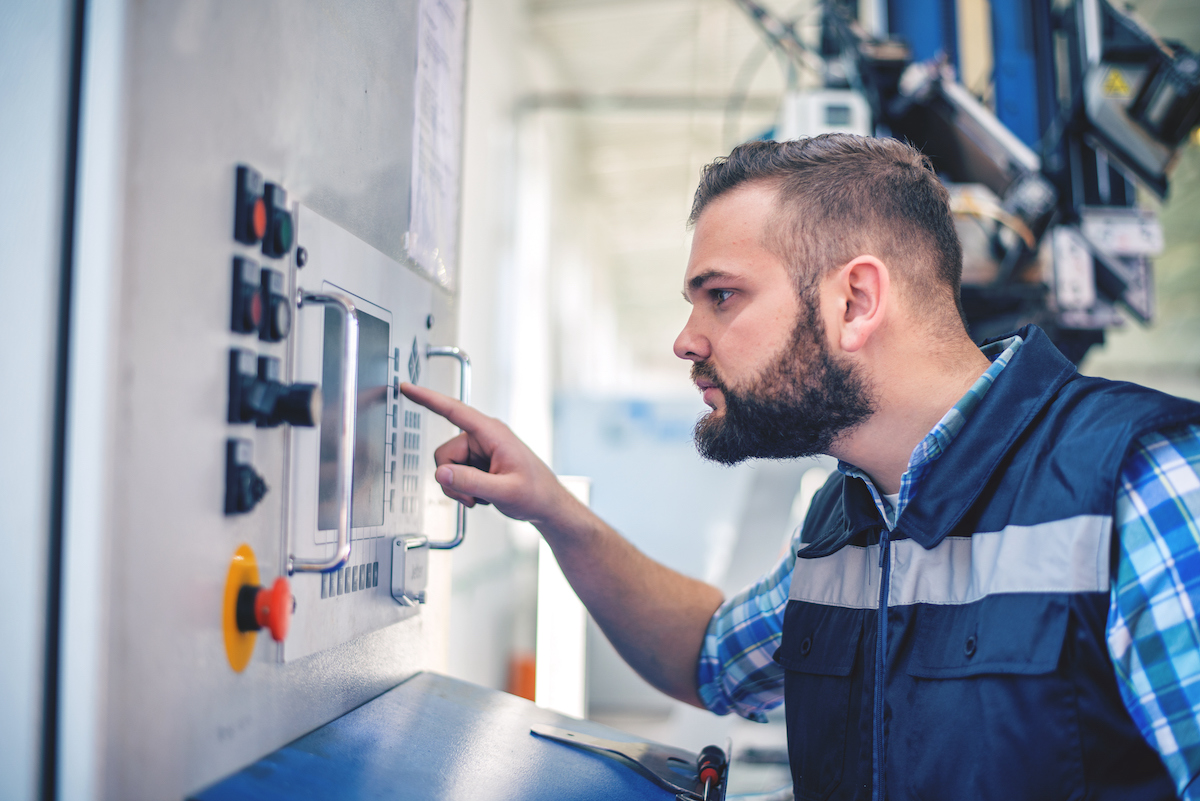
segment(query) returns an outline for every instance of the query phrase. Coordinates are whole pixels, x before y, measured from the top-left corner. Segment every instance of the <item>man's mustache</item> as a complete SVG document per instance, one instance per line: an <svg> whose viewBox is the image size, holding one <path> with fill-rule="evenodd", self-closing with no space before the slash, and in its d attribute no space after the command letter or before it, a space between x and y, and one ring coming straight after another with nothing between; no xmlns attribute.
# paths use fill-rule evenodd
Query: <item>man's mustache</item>
<svg viewBox="0 0 1200 801"><path fill-rule="evenodd" d="M726 393L726 388L724 383L719 376L711 363L706 361L693 363L691 371L691 378L693 382L703 379L710 382L725 395Z"/></svg>

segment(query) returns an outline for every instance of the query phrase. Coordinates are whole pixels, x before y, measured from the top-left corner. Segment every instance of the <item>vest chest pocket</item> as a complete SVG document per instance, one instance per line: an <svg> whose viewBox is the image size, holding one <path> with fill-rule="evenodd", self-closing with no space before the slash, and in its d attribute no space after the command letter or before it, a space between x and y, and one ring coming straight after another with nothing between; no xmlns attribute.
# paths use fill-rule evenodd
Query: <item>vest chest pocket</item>
<svg viewBox="0 0 1200 801"><path fill-rule="evenodd" d="M785 709L787 719L790 761L797 798L813 801L829 798L838 787L847 771L854 772L860 744L860 720L862 709L862 658L859 650L865 615L865 611L821 606L790 600L786 610L781 645L774 658L785 670Z"/></svg>
<svg viewBox="0 0 1200 801"><path fill-rule="evenodd" d="M1059 670L1071 613L1066 595L1032 593L997 595L963 606L920 605L910 610L911 649L906 664L892 677L887 691L891 715L888 744L888 765L904 765L901 781L913 798L929 801L960 799L1059 799L1071 797L1071 788L1082 787L1082 762L1074 686Z"/></svg>
<svg viewBox="0 0 1200 801"><path fill-rule="evenodd" d="M915 611L913 622L916 634L907 674L918 678L945 679L991 674L1039 675L1052 672L1057 668L1065 637L1069 613L1067 599L1060 595L1030 594L1010 594L989 597L971 604L959 606L925 606Z"/></svg>

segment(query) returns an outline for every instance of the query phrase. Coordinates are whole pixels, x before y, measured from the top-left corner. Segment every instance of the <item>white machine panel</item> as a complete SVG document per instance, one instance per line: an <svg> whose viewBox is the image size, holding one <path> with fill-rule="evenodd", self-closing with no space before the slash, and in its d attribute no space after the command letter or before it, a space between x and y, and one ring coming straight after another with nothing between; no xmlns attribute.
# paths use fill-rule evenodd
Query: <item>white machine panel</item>
<svg viewBox="0 0 1200 801"><path fill-rule="evenodd" d="M870 107L860 93L853 90L825 89L816 91L790 92L786 95L780 113L775 137L778 142L836 132L847 132L866 136L870 134L872 125Z"/></svg>

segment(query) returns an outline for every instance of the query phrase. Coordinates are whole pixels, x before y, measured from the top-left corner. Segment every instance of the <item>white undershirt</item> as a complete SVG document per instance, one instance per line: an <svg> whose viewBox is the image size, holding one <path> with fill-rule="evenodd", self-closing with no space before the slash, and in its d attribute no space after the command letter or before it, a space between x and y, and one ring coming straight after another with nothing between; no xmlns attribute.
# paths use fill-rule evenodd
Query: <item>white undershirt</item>
<svg viewBox="0 0 1200 801"><path fill-rule="evenodd" d="M882 494L880 496L887 507L887 514L885 515L889 529L893 528L896 522L896 511L898 507L900 492L893 494Z"/></svg>

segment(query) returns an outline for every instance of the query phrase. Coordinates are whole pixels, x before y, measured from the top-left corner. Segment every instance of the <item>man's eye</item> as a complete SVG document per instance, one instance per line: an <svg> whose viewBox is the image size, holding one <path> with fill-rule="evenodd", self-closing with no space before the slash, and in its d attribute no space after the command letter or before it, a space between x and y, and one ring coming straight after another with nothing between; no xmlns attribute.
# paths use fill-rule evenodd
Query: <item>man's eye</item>
<svg viewBox="0 0 1200 801"><path fill-rule="evenodd" d="M731 290L719 289L710 290L716 305L720 305L735 293Z"/></svg>

